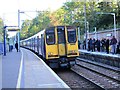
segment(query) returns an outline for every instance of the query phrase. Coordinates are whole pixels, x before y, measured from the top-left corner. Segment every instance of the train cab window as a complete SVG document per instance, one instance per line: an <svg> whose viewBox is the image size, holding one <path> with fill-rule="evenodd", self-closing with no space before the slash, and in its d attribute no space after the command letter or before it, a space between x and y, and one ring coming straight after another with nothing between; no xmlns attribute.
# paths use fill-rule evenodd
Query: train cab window
<svg viewBox="0 0 120 90"><path fill-rule="evenodd" d="M71 43L75 43L76 41L76 30L74 29L69 29L67 30L68 36L68 42Z"/></svg>
<svg viewBox="0 0 120 90"><path fill-rule="evenodd" d="M55 34L54 30L47 30L46 33L46 41L48 45L56 44L55 43Z"/></svg>
<svg viewBox="0 0 120 90"><path fill-rule="evenodd" d="M65 43L65 32L64 28L59 28L57 29L58 37L58 43L60 44Z"/></svg>

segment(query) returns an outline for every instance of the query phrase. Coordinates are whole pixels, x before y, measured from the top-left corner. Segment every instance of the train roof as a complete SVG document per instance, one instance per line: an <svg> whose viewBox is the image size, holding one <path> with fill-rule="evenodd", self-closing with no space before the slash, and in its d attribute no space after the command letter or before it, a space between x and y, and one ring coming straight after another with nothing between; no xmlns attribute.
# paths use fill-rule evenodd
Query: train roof
<svg viewBox="0 0 120 90"><path fill-rule="evenodd" d="M41 37L41 34L43 34L45 30L46 29L42 30L36 34L26 39L20 41L20 42L29 40L30 39L34 38L38 36Z"/></svg>
<svg viewBox="0 0 120 90"><path fill-rule="evenodd" d="M34 38L38 36L41 37L41 34L43 34L45 30L49 30L50 28L61 27L65 27L64 25L59 25L61 26L52 26L47 28L43 30L42 30L36 34L26 39L20 41L20 42L30 40L28 39ZM75 26L66 25L66 27L70 27L74 27L75 29Z"/></svg>
<svg viewBox="0 0 120 90"><path fill-rule="evenodd" d="M69 27L75 27L77 26L69 25L64 25L66 26L62 25L57 25L59 26L52 26L45 29L51 28L60 27L66 27L64 26Z"/></svg>

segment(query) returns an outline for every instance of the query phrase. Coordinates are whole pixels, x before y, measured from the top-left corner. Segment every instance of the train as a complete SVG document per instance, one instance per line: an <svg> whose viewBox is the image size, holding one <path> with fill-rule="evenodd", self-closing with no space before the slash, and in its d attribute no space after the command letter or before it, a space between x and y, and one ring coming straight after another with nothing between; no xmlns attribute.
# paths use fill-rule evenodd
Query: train
<svg viewBox="0 0 120 90"><path fill-rule="evenodd" d="M31 50L38 54L51 68L57 68L66 67L71 68L74 64L75 66L76 60L75 62L76 57L80 56L79 55L78 46L78 39L77 28L74 26L51 26L53 27L49 27L43 30L42 30L36 34L26 39L20 41L20 46Z"/></svg>

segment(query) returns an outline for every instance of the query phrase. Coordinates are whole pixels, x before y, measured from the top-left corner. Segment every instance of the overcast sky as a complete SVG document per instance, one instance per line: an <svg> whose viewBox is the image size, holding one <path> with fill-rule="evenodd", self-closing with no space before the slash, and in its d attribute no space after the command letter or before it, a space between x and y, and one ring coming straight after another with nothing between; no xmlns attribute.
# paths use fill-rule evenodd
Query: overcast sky
<svg viewBox="0 0 120 90"><path fill-rule="evenodd" d="M48 9L52 11L56 10L62 6L64 2L65 4L66 0L0 0L0 17L4 20L4 24L8 26L17 26L18 24L18 8L21 11L43 11ZM38 13L32 12L31 13L29 12L30 13L26 12L23 15L21 12L20 17L21 23L22 25L22 21L26 19L33 19L37 14ZM9 33L9 37L11 37L15 35L17 33L15 32L7 32Z"/></svg>
<svg viewBox="0 0 120 90"><path fill-rule="evenodd" d="M18 15L17 14L19 8L21 11L36 11L36 10L40 11L47 10L48 8L53 11L54 10L55 10L61 7L63 4L64 2L65 4L66 0L0 0L0 18L1 16L4 20L6 24L13 25L14 23L14 25L16 24L17 26L17 21L18 17L17 19ZM25 15L21 14L20 13L21 17L21 21L23 18L23 20L26 19L32 19L33 16L34 18L37 13L33 12L35 13L32 12L30 13L26 13Z"/></svg>

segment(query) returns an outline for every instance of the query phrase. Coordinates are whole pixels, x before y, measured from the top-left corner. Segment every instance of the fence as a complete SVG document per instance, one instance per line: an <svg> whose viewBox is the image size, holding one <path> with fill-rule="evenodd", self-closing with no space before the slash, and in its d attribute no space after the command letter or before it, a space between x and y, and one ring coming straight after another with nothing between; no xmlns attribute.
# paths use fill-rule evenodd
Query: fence
<svg viewBox="0 0 120 90"><path fill-rule="evenodd" d="M4 43L0 42L0 56L3 52L3 44Z"/></svg>
<svg viewBox="0 0 120 90"><path fill-rule="evenodd" d="M3 54L4 48L3 50L4 46L3 42L0 42L0 55ZM9 50L9 46L7 42L6 47L6 52L10 51Z"/></svg>
<svg viewBox="0 0 120 90"><path fill-rule="evenodd" d="M113 33L114 29L110 29L112 30L107 30L95 32L89 33L88 34L90 38L96 38L97 40L97 38L101 40L103 38L107 38L111 39L114 35L114 31ZM120 28L116 29L116 38L119 42L120 38Z"/></svg>

